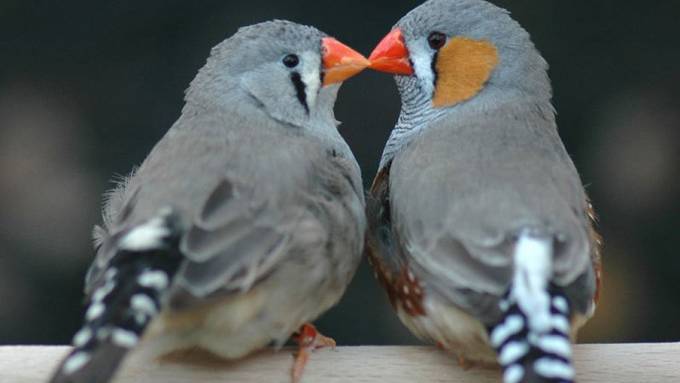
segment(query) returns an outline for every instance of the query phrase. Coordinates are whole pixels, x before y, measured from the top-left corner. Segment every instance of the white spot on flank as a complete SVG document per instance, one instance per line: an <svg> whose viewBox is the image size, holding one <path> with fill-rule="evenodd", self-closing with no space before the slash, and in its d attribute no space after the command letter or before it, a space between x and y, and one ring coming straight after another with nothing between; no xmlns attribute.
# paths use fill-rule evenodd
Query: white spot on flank
<svg viewBox="0 0 680 383"><path fill-rule="evenodd" d="M555 308L564 314L567 315L569 314L568 302L567 301L564 297L560 296L557 296L553 298L552 303Z"/></svg>
<svg viewBox="0 0 680 383"><path fill-rule="evenodd" d="M77 352L72 355L65 361L62 369L63 373L68 375L73 373L81 368L90 361L90 355L85 352Z"/></svg>
<svg viewBox="0 0 680 383"><path fill-rule="evenodd" d="M494 348L497 348L511 336L520 332L524 325L524 319L519 315L509 315L503 323L495 327L491 334L491 343Z"/></svg>
<svg viewBox="0 0 680 383"><path fill-rule="evenodd" d="M113 330L112 335L112 342L117 345L121 347L127 348L131 348L135 346L139 339L137 335L133 332L118 328Z"/></svg>
<svg viewBox="0 0 680 383"><path fill-rule="evenodd" d="M121 249L133 251L144 251L160 247L164 238L170 234L169 229L165 225L164 219L160 218L155 218L141 225L136 227L131 230L121 238L118 244Z"/></svg>
<svg viewBox="0 0 680 383"><path fill-rule="evenodd" d="M141 274L138 278L138 282L142 287L152 288L156 290L163 290L168 286L169 282L167 274L165 272L157 270L147 270Z"/></svg>
<svg viewBox="0 0 680 383"><path fill-rule="evenodd" d="M500 354L498 358L498 362L503 366L507 366L512 363L513 363L524 356L529 352L529 345L524 342L520 342L514 341L510 342L503 347Z"/></svg>
<svg viewBox="0 0 680 383"><path fill-rule="evenodd" d="M72 343L74 347L81 347L85 345L91 339L93 334L92 330L88 327L84 327L75 334L73 338Z"/></svg>
<svg viewBox="0 0 680 383"><path fill-rule="evenodd" d="M539 333L549 332L550 324L550 297L547 291L547 286L552 274L552 240L544 238L537 238L522 232L517 242L514 255L515 272L514 272L512 289L510 294L527 317L530 330Z"/></svg>
<svg viewBox="0 0 680 383"><path fill-rule="evenodd" d="M133 310L142 313L152 316L156 314L156 307L152 299L146 295L142 294L136 294L132 296L130 303Z"/></svg>
<svg viewBox="0 0 680 383"><path fill-rule="evenodd" d="M544 377L561 379L568 380L572 380L574 377L574 370L572 366L562 361L548 358L539 358L534 364L534 370L540 375Z"/></svg>
<svg viewBox="0 0 680 383"><path fill-rule="evenodd" d="M410 290L408 286L406 285L404 285L403 288L403 293L407 295L410 293Z"/></svg>
<svg viewBox="0 0 680 383"><path fill-rule="evenodd" d="M103 303L99 302L95 302L91 304L86 312L85 317L86 321L91 321L97 318L103 314L105 310L105 307Z"/></svg>
<svg viewBox="0 0 680 383"><path fill-rule="evenodd" d="M506 369L504 373L503 378L503 383L519 383L524 375L524 368L519 365L514 365Z"/></svg>
<svg viewBox="0 0 680 383"><path fill-rule="evenodd" d="M572 353L571 349L571 345L569 341L562 336L550 335L545 335L540 338L535 344L542 350L563 357L567 359L571 358Z"/></svg>

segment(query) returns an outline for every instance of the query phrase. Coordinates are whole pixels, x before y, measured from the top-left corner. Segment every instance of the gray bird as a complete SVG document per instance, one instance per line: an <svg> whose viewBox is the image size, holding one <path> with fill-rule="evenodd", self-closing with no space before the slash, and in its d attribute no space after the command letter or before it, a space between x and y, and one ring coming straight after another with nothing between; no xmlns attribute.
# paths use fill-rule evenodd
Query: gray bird
<svg viewBox="0 0 680 383"><path fill-rule="evenodd" d="M505 382L571 382L574 378L571 341L579 328L594 312L600 284L600 239L593 228L595 216L577 172L558 135L546 63L535 48L528 33L503 10L483 0L430 0L408 13L378 45L369 59L374 69L394 74L401 97L401 112L383 152L379 168L368 198L369 256L378 277L386 289L400 319L417 335L459 355L459 360L502 365Z"/></svg>
<svg viewBox="0 0 680 383"><path fill-rule="evenodd" d="M182 349L202 348L222 358L238 358L271 343L279 347L301 326L300 352L293 370L293 380L299 379L309 352L316 347L335 344L306 324L337 303L353 275L361 257L365 228L364 201L360 171L354 156L338 132L333 109L340 82L363 70L369 63L363 56L314 28L285 21L273 21L245 27L216 47L189 87L181 115L137 170L108 194L103 211L103 226L95 228L96 257L86 277L87 308L83 328L73 337L73 349L59 367L50 382L108 382L130 350L143 357L157 357Z"/></svg>

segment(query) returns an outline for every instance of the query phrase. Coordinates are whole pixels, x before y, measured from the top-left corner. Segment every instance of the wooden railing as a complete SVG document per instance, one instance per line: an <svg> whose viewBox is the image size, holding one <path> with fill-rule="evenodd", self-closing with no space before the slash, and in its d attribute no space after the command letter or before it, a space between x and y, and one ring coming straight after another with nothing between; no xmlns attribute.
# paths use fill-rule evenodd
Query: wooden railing
<svg viewBox="0 0 680 383"><path fill-rule="evenodd" d="M452 356L431 347L407 346L364 346L360 347L338 347L335 351L326 349L315 352L310 359L301 383L375 383L379 382L400 383L476 383L499 382L500 372L475 367L463 371ZM293 362L291 349L285 349L278 352L268 350L239 361L229 362L219 361L198 353L184 355L173 360L148 363L129 363L118 377L116 383L270 383L290 383L289 372ZM574 354L578 382L645 383L655 383L659 382L680 383L680 343L662 344L605 344L577 345ZM35 383L44 382L67 351L68 347L46 346L2 346L0 350L0 383Z"/></svg>

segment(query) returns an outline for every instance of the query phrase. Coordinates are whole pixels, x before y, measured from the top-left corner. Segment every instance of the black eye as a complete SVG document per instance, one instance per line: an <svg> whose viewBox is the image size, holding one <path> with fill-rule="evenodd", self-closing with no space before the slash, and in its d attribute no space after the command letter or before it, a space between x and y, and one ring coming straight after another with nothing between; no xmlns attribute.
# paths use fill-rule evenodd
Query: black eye
<svg viewBox="0 0 680 383"><path fill-rule="evenodd" d="M299 59L297 55L293 54L289 54L284 57L282 61L285 66L291 68L293 68L297 66L299 62Z"/></svg>
<svg viewBox="0 0 680 383"><path fill-rule="evenodd" d="M435 50L438 50L445 45L447 38L445 34L438 32L432 32L428 37L428 42L430 47Z"/></svg>

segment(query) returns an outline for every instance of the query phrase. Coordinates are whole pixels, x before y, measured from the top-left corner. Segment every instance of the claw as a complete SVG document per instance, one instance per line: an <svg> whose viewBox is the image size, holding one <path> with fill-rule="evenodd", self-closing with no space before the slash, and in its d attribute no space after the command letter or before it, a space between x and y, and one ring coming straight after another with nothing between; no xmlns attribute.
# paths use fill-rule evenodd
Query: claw
<svg viewBox="0 0 680 383"><path fill-rule="evenodd" d="M295 359L292 371L292 382L297 383L300 381L305 366L308 361L312 351L321 348L327 347L336 348L336 341L319 333L317 329L312 324L304 324L293 338L299 344L299 349Z"/></svg>
<svg viewBox="0 0 680 383"><path fill-rule="evenodd" d="M462 356L458 356L458 363L461 368L466 371L469 370L475 366L475 363L469 360Z"/></svg>

